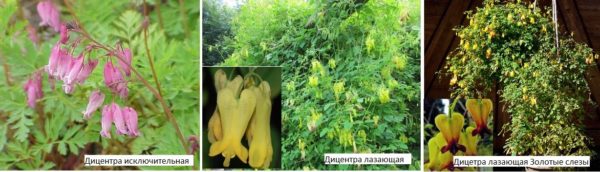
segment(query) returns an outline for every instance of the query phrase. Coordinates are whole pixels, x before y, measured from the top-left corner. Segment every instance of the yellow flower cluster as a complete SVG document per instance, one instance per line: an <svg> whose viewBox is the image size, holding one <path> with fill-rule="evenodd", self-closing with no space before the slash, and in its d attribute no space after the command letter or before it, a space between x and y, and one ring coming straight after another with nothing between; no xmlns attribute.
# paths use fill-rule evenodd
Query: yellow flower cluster
<svg viewBox="0 0 600 172"><path fill-rule="evenodd" d="M244 163L249 163L252 168L268 168L272 159L273 149L271 142L270 127L270 118L272 105L270 97L271 91L269 83L263 80L258 86L251 85L255 82L247 80L244 87L244 79L238 75L232 80L227 80L227 76L223 70L218 70L215 74L215 86L217 90L217 108L209 120L208 129L208 137L211 144L209 151L209 156L213 156L222 155L225 159L222 166L229 167L231 159L237 157ZM245 133L247 141L248 139L249 151L245 146L241 144L241 140Z"/></svg>

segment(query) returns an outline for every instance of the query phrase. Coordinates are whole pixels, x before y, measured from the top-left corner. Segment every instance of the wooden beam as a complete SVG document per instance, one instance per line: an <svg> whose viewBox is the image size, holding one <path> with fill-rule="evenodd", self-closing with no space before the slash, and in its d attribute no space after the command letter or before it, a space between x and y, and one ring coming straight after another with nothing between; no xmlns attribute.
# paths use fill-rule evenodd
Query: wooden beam
<svg viewBox="0 0 600 172"><path fill-rule="evenodd" d="M564 0L562 1L557 1L558 3L559 13L561 13L565 20L565 25L568 31L572 32L574 35L574 39L579 42L583 42L587 44L591 47L592 43L588 36L587 30L585 28L585 24L582 20L576 4L575 0ZM586 80L590 89L592 96L597 103L600 99L600 70L596 67L590 67L586 72Z"/></svg>
<svg viewBox="0 0 600 172"><path fill-rule="evenodd" d="M433 34L431 42L426 46L425 59L425 85L426 97L436 78L436 73L440 68L442 66L454 40L455 35L453 29L455 27L461 24L465 18L464 12L468 10L471 6L473 1L471 0L467 2L460 0L451 1L439 25L436 30Z"/></svg>

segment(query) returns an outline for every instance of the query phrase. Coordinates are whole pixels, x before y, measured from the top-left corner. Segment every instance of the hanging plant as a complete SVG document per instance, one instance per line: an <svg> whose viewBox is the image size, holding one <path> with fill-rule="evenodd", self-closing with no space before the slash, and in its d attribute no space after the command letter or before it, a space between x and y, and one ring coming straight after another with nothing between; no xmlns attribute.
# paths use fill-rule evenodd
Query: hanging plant
<svg viewBox="0 0 600 172"><path fill-rule="evenodd" d="M555 26L551 16L551 10L542 11L535 3L521 3L520 1L503 3L492 0L486 0L483 8L478 8L476 13L467 12L469 26L461 26L456 29L460 42L459 46L448 58L446 69L452 78L450 82L453 97L482 98L496 88L501 99L506 105L506 110L511 116L511 121L504 126L502 133L509 135L504 147L507 154L518 155L591 155L588 146L591 142L582 130L581 118L584 112L582 105L588 100L589 89L584 76L587 68L594 65L594 59L598 59L587 45L575 42L571 36L555 36ZM559 38L558 45L554 42Z"/></svg>

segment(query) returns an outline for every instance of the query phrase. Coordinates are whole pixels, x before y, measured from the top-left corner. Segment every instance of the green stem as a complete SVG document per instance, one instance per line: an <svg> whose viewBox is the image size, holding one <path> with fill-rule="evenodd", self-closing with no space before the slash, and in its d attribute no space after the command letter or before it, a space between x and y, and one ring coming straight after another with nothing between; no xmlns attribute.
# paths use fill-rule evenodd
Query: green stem
<svg viewBox="0 0 600 172"><path fill-rule="evenodd" d="M153 76L154 82L155 80L156 87L160 95L163 95L162 92L161 88L154 65L154 62L149 49L148 44L148 26L144 26L143 32L144 38L144 44L147 55L148 60L150 64L150 66ZM144 13L145 19L149 19L147 11L147 7L146 0L144 0L144 8Z"/></svg>
<svg viewBox="0 0 600 172"><path fill-rule="evenodd" d="M185 12L185 8L183 0L179 0L178 3L179 1L179 9L183 26L183 28L185 32L185 36L188 37L190 36L190 32L187 24L187 18Z"/></svg>

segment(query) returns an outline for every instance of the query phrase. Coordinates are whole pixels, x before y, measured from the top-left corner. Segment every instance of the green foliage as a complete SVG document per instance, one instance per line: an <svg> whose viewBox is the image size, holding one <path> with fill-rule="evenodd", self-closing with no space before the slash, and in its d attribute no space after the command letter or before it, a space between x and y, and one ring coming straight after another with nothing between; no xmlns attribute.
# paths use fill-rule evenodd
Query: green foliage
<svg viewBox="0 0 600 172"><path fill-rule="evenodd" d="M214 65L223 61L231 53L226 44L227 41L230 41L229 37L231 36L231 29L230 22L232 18L234 13L233 9L225 5L223 1L217 0L204 0L203 3L202 28L203 28L202 32L203 42L202 53L203 65L210 66Z"/></svg>
<svg viewBox="0 0 600 172"><path fill-rule="evenodd" d="M173 127L166 117L158 100L137 78L132 77L129 84L129 95L127 99L121 99L110 94L104 83L102 71L106 60L106 52L99 50L92 51L90 57L98 59L100 63L83 85L78 86L72 94L68 95L62 91L62 81L57 81L53 84L44 72L43 79L43 88L44 96L37 104L42 108L32 109L26 105L26 94L23 90L23 85L35 71L41 71L48 61L50 50L59 39L58 33L44 27L38 27L38 23L28 23L29 20L19 15L16 9L22 8L13 0L0 2L0 29L4 31L0 36L0 93L3 97L0 101L0 169L93 169L83 166L83 154L185 154L186 148L180 143ZM156 10L149 11L149 21L147 38L148 46L163 96L174 115L185 138L199 135L199 124L198 75L199 55L199 30L198 26L199 6L198 1L186 0L184 6L185 12L181 15L178 1L171 1L161 4L163 26L159 24ZM119 1L87 0L85 1L69 1L81 25L100 43L110 46L120 43L132 50L134 67L152 86L156 86L145 46L145 38L143 30L143 1ZM99 137L101 113L96 111L89 120L84 120L81 112L85 110L90 92L98 89L107 94L104 104L114 101L121 105L133 107L138 113L140 136L136 138L116 134L110 139ZM28 25L34 25L41 40L39 46L32 42L24 31ZM70 13L67 7L60 3L61 21L69 23L76 19ZM141 169L170 169L189 170L194 167L145 167ZM149 9L154 9L155 1L149 1ZM137 167L117 167L116 169L137 169ZM71 33L71 40L80 36L75 33ZM81 44L86 46L90 41L84 39ZM190 33L186 36L186 24ZM77 48L74 53L80 52L82 48ZM33 10L32 15L38 15ZM199 158L196 153L196 163Z"/></svg>
<svg viewBox="0 0 600 172"><path fill-rule="evenodd" d="M282 169L335 169L339 170L360 169L366 170L379 169L420 169L420 130L414 130L420 127L419 108L420 93L419 72L419 1L409 0L355 1L281 1L262 0L250 1L240 7L232 22L234 37L229 46L236 50L221 65L265 65L284 66L283 79L283 116ZM391 165L387 166L367 165L358 166L342 165L324 165L323 153L412 153L413 161L411 165Z"/></svg>
<svg viewBox="0 0 600 172"><path fill-rule="evenodd" d="M486 0L484 8L478 8L476 13L469 13L468 18L470 25L457 28L457 33L461 40L460 45L449 58L448 68L453 78L450 84L454 85L453 96L476 98L484 96L492 90L497 82L502 85L498 92L507 106L507 110L511 115L511 122L503 127L504 133L509 135L505 146L506 152L515 155L590 155L588 147L590 140L582 131L581 120L584 103L588 102L589 89L585 79L585 72L595 59L591 49L584 44L577 43L569 36L561 36L558 50L555 45L554 24L550 16L550 10L544 12L533 3L529 4L517 2L512 2L501 4L492 0Z"/></svg>

